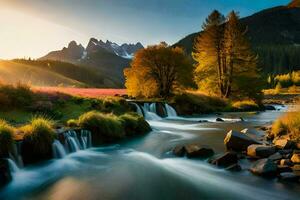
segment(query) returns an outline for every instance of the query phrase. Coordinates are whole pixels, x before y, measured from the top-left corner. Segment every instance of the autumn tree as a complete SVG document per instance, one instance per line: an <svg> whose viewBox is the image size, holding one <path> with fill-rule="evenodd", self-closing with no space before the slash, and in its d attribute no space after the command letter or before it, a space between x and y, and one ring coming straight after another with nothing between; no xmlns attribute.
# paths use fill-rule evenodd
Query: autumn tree
<svg viewBox="0 0 300 200"><path fill-rule="evenodd" d="M260 79L257 68L257 56L253 53L245 36L246 30L240 23L237 13L233 11L228 15L227 19L223 21L224 17L217 11L214 11L207 19L203 27L204 29L202 33L197 37L194 48L193 57L196 62L195 79L201 89L211 90L218 94L222 97L227 98L231 96L240 97L244 97L242 96L257 98L259 95L260 89ZM248 86L251 82L251 87Z"/></svg>
<svg viewBox="0 0 300 200"><path fill-rule="evenodd" d="M136 97L140 96L147 97L167 97L177 88L188 86L191 82L192 72L192 66L191 62L185 54L183 50L177 47L174 48L170 47L165 43L161 43L161 44L148 47L137 52L129 68L125 69L124 73L126 80L125 86L126 86L129 95Z"/></svg>

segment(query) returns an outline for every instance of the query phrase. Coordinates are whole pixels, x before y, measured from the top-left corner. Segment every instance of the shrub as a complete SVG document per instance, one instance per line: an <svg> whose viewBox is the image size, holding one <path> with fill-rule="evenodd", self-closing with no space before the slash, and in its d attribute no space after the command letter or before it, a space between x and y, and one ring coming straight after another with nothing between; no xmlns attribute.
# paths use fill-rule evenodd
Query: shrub
<svg viewBox="0 0 300 200"><path fill-rule="evenodd" d="M29 86L21 84L13 85L6 85L0 84L1 108L7 109L12 108L23 108L31 105L31 104L33 100L33 92L31 91Z"/></svg>
<svg viewBox="0 0 300 200"><path fill-rule="evenodd" d="M122 124L115 115L111 114L105 114L95 111L92 111L85 113L80 116L78 121L78 125L83 128L92 131L93 145L99 145L108 142L112 142L119 139L123 138L125 135L122 125Z"/></svg>
<svg viewBox="0 0 300 200"><path fill-rule="evenodd" d="M278 82L275 88L275 94L279 94L281 92L282 88L281 84L282 83Z"/></svg>
<svg viewBox="0 0 300 200"><path fill-rule="evenodd" d="M13 145L14 141L13 136L14 138L14 128L7 123L6 121L2 120L0 120L0 157L7 157L9 152L12 150Z"/></svg>
<svg viewBox="0 0 300 200"><path fill-rule="evenodd" d="M255 111L259 110L259 106L258 105L255 101L251 100L244 100L240 101L237 101L232 104L232 108L235 110L242 111Z"/></svg>
<svg viewBox="0 0 300 200"><path fill-rule="evenodd" d="M78 124L77 120L73 119L71 119L67 121L67 126L70 127L77 127L78 125Z"/></svg>
<svg viewBox="0 0 300 200"><path fill-rule="evenodd" d="M146 122L144 118L135 113L127 113L120 116L119 115L119 119L122 123L126 134L126 136L141 135L151 131L151 129L150 125Z"/></svg>
<svg viewBox="0 0 300 200"><path fill-rule="evenodd" d="M296 85L292 85L294 86L290 86L288 89L288 92L291 93L297 93L297 86Z"/></svg>
<svg viewBox="0 0 300 200"><path fill-rule="evenodd" d="M273 133L275 137L278 136L289 134L292 138L299 140L300 138L300 113L299 111L297 112L290 112L285 114L275 121L272 126L272 135Z"/></svg>
<svg viewBox="0 0 300 200"><path fill-rule="evenodd" d="M55 136L55 133L53 127L54 123L50 120L43 117L37 117L33 119L32 119L30 123L29 124L22 127L21 126L21 131L25 132L24 133L22 148L22 152L24 163L27 164L36 162L52 158L52 144L54 140Z"/></svg>

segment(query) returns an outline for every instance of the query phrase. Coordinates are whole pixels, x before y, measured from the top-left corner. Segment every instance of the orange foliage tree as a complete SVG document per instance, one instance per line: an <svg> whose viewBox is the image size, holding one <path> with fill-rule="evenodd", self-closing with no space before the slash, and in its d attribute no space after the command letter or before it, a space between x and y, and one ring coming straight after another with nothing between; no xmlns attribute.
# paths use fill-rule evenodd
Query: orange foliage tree
<svg viewBox="0 0 300 200"><path fill-rule="evenodd" d="M150 46L137 52L129 68L124 69L124 73L126 80L125 85L127 89L129 95L135 97L167 97L171 95L174 90L179 88L186 87L192 85L192 78L193 65L191 64L191 60L187 57L182 49L177 47L174 48L170 47L165 43L160 43L162 44Z"/></svg>

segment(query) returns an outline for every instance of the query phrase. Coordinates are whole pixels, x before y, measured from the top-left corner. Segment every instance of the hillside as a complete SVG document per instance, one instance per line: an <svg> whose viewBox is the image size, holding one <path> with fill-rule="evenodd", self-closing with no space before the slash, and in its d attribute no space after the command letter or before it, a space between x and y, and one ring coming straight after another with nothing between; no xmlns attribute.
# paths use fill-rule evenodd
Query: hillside
<svg viewBox="0 0 300 200"><path fill-rule="evenodd" d="M15 83L19 82L26 83L36 86L62 86L91 87L119 87L113 81L96 73L91 70L84 67L78 66L72 64L55 61L42 61L20 60L16 60L8 61L0 60L0 80L4 82L11 83Z"/></svg>
<svg viewBox="0 0 300 200"><path fill-rule="evenodd" d="M300 10L299 1L294 1L287 6L280 6L264 10L247 17L241 19L241 23L247 27L247 35L254 49L259 55L263 71L267 73L281 73L286 71L299 69L300 65L300 60L298 55L300 54ZM191 54L193 46L193 42L195 38L199 33L194 33L187 36L175 44L173 45L183 47L189 55Z"/></svg>

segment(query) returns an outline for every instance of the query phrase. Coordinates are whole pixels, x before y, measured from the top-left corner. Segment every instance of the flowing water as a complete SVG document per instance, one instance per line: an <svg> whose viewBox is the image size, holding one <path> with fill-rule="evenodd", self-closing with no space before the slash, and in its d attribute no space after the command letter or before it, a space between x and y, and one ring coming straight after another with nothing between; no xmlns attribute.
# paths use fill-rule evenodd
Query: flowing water
<svg viewBox="0 0 300 200"><path fill-rule="evenodd" d="M272 121L280 115L282 111L270 111L258 113L228 113L221 116L208 115L190 118L174 117L170 119L156 119L150 118L149 122L153 128L152 132L142 137L125 141L115 145L79 150L60 159L56 159L37 165L24 168L14 173L12 182L0 192L0 199L10 199L14 200L23 199L44 200L118 199L134 200L138 199L152 200L169 199L173 200L192 199L260 199L299 199L300 186L296 184L283 184L274 179L270 180L254 176L246 170L234 173L223 170L210 165L204 160L190 160L186 158L174 158L169 150L177 144L196 142L212 147L217 154L225 151L223 140L227 131L231 129L241 130L245 128L252 128ZM217 117L227 118L226 122L214 122ZM152 113L150 107L146 106L143 110ZM76 146L75 138L69 137L75 139L70 143ZM229 119L239 119L241 116L245 121ZM208 120L204 123L199 123L200 120ZM240 164L244 167L248 165Z"/></svg>

